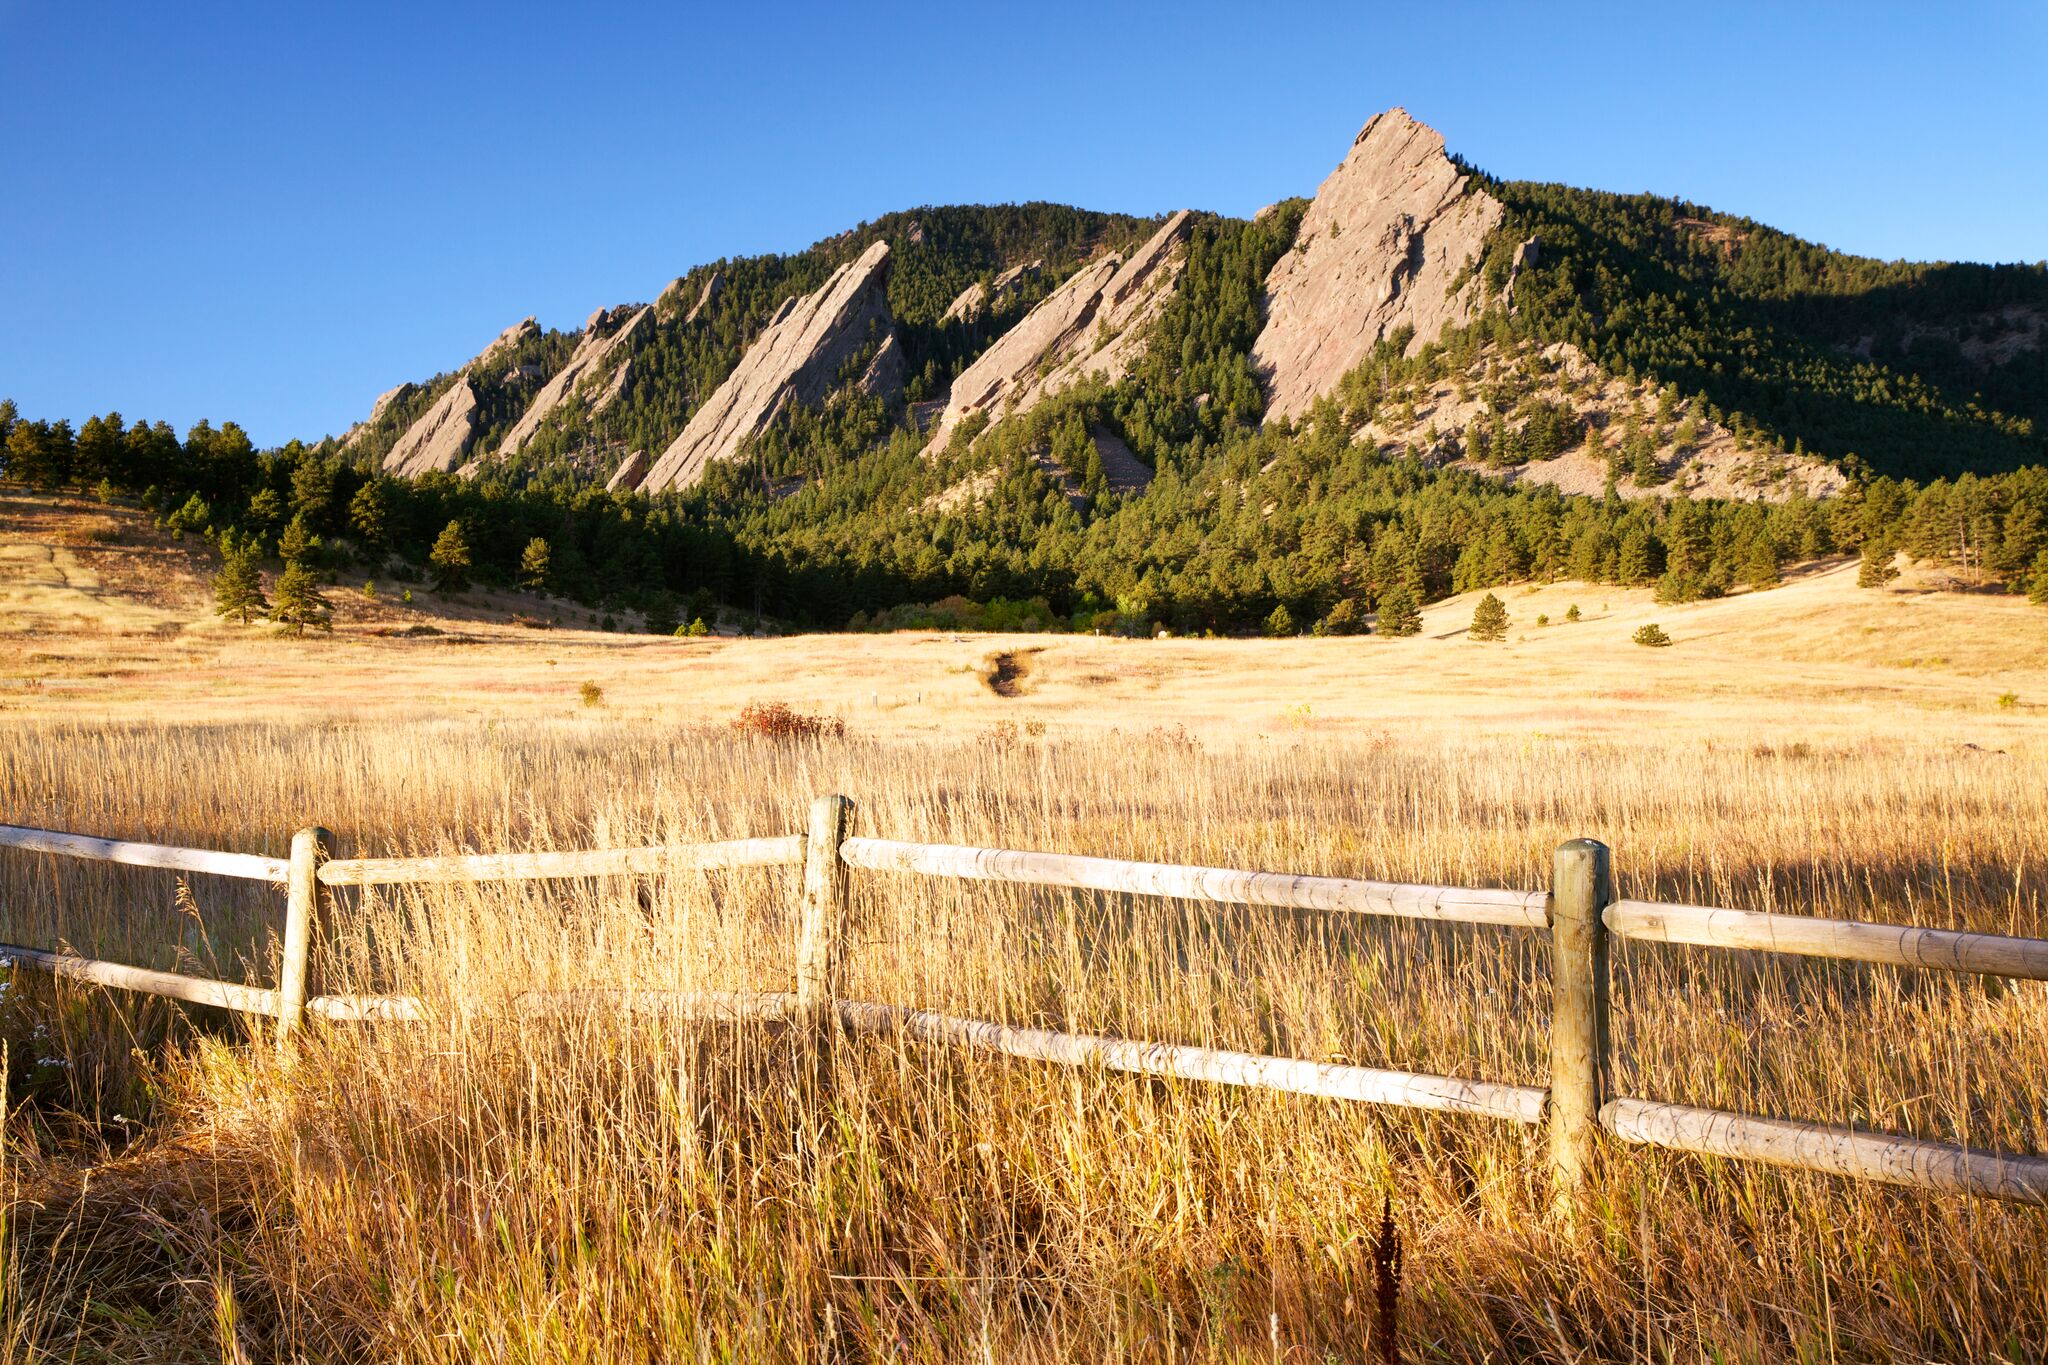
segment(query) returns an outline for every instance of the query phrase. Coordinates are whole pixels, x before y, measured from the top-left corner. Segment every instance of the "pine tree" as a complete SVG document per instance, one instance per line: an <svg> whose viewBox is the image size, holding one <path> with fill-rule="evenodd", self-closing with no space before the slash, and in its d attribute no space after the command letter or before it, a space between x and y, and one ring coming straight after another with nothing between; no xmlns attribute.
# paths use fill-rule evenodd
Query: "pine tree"
<svg viewBox="0 0 2048 1365"><path fill-rule="evenodd" d="M1504 605L1496 595L1488 591L1477 605L1468 635L1472 639L1484 642L1500 642L1506 639L1509 617Z"/></svg>
<svg viewBox="0 0 2048 1365"><path fill-rule="evenodd" d="M1881 588L1898 577L1898 571L1894 564L1895 550L1888 541L1873 539L1865 543L1862 548L1857 581L1858 588Z"/></svg>
<svg viewBox="0 0 2048 1365"><path fill-rule="evenodd" d="M1744 578L1752 589L1762 591L1779 585L1782 581L1777 546L1766 536L1760 536L1752 543L1744 562Z"/></svg>
<svg viewBox="0 0 2048 1365"><path fill-rule="evenodd" d="M468 586L467 571L471 565L470 550L460 521L451 520L440 533L430 553L430 563L435 571L437 589L444 592L460 591Z"/></svg>
<svg viewBox="0 0 2048 1365"><path fill-rule="evenodd" d="M309 627L330 631L331 623L327 606L312 569L301 559L288 562L276 585L276 601L270 612L270 620L285 632L298 637Z"/></svg>
<svg viewBox="0 0 2048 1365"><path fill-rule="evenodd" d="M279 558L289 565L305 561L319 545L317 538L312 535L304 514L300 513L293 517L280 537L278 546Z"/></svg>
<svg viewBox="0 0 2048 1365"><path fill-rule="evenodd" d="M306 517L309 522L320 520L333 495L333 474L322 461L308 453L300 458L293 471L291 482L292 492L292 506L295 514Z"/></svg>
<svg viewBox="0 0 2048 1365"><path fill-rule="evenodd" d="M519 569L519 583L529 591L537 593L545 591L550 580L551 554L549 542L545 538L535 537L528 542L522 553Z"/></svg>
<svg viewBox="0 0 2048 1365"><path fill-rule="evenodd" d="M239 538L229 534L222 537L223 564L212 580L217 616L238 618L244 626L269 606L262 594L259 542L253 537Z"/></svg>
<svg viewBox="0 0 2048 1365"><path fill-rule="evenodd" d="M1631 637L1636 645L1648 647L1666 647L1673 643L1671 637L1657 623L1650 623L1638 628Z"/></svg>
<svg viewBox="0 0 2048 1365"><path fill-rule="evenodd" d="M284 502L273 488L265 487L258 490L249 500L245 521L252 529L267 537L285 520Z"/></svg>
<svg viewBox="0 0 2048 1365"><path fill-rule="evenodd" d="M1405 584L1397 584L1380 599L1377 625L1381 635L1399 638L1416 636L1422 627L1421 613L1414 594Z"/></svg>
<svg viewBox="0 0 2048 1365"><path fill-rule="evenodd" d="M1277 605L1264 622L1264 631L1268 637L1277 638L1289 637L1298 633L1293 617L1284 604Z"/></svg>
<svg viewBox="0 0 2048 1365"><path fill-rule="evenodd" d="M388 532L388 509L382 479L372 479L358 490L351 501L349 511L350 526L363 546L370 548L380 548L386 544Z"/></svg>
<svg viewBox="0 0 2048 1365"><path fill-rule="evenodd" d="M2044 548L2033 562L2032 579L2028 594L2028 600L2035 605L2048 605L2048 548Z"/></svg>

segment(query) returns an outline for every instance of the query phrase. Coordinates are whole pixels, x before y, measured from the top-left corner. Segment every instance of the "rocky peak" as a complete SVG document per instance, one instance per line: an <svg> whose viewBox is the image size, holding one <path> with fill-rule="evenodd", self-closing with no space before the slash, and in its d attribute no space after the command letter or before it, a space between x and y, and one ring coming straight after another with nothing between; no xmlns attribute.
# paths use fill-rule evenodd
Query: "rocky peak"
<svg viewBox="0 0 2048 1365"><path fill-rule="evenodd" d="M467 372L460 375L423 416L416 420L386 455L381 468L387 473L412 479L430 472L454 470L460 463L476 428L478 395Z"/></svg>
<svg viewBox="0 0 2048 1365"><path fill-rule="evenodd" d="M636 333L644 327L653 312L653 307L624 305L611 309L599 309L586 320L581 339L569 362L540 388L519 419L499 443L497 454L501 459L521 451L551 414L568 403L577 400L584 380L609 373L610 383L594 395L583 395L592 411L602 411L619 397L630 380L625 353Z"/></svg>
<svg viewBox="0 0 2048 1365"><path fill-rule="evenodd" d="M1043 260L1033 260L1007 269L995 277L992 285L976 281L955 298L941 318L940 322L959 321L972 324L988 311L1001 309L1009 303L1024 283L1037 277L1043 270Z"/></svg>
<svg viewBox="0 0 2048 1365"><path fill-rule="evenodd" d="M507 356L525 342L539 338L542 334L535 317L528 317L506 329L481 353L464 368L468 373L479 373Z"/></svg>
<svg viewBox="0 0 2048 1365"><path fill-rule="evenodd" d="M1483 305L1475 270L1487 236L1500 222L1504 208L1446 156L1441 136L1397 107L1369 119L1338 168L1323 182L1300 224L1295 247L1277 262L1266 281L1266 321L1251 356L1267 387L1269 417L1296 418L1369 354L1377 342L1406 325L1414 328L1411 353L1436 337L1444 326L1469 323Z"/></svg>
<svg viewBox="0 0 2048 1365"><path fill-rule="evenodd" d="M983 353L957 378L927 449L928 456L942 450L956 428L973 413L1004 408L1018 415L1091 373L1100 373L1111 383L1122 377L1142 352L1149 324L1164 306L1184 266L1192 216L1185 210L1176 213L1126 259L1114 251L1098 257L1053 291Z"/></svg>
<svg viewBox="0 0 2048 1365"><path fill-rule="evenodd" d="M710 463L731 459L745 440L765 430L793 405L822 405L842 368L869 346L880 344L866 377L886 397L901 384L901 366L887 296L891 252L886 242L876 241L856 259L839 267L818 291L784 301L728 377L693 414L683 430L655 462L639 486L645 493L694 486Z"/></svg>

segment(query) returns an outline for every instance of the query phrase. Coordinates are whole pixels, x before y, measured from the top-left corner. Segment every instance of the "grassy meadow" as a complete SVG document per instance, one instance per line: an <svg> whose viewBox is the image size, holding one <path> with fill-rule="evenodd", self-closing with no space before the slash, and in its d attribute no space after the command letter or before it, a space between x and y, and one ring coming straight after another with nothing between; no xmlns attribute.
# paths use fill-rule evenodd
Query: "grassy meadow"
<svg viewBox="0 0 2048 1365"><path fill-rule="evenodd" d="M1397 1349L1410 1361L2028 1361L2048 1338L2048 1223L2041 1211L1649 1150L1606 1151L1579 1221L1555 1221L1538 1129L1026 1063L877 1038L835 1040L830 1088L788 1035L634 1011L647 991L790 988L800 873L783 869L547 884L458 885L337 895L315 958L320 990L421 995L425 1024L312 1027L289 1058L212 1012L0 973L9 1103L0 1137L0 1361L1347 1361L1379 1358L1372 1239L1389 1204L1404 1245ZM1545 886L1555 845L1584 834L1610 843L1622 895L2048 936L2048 618L2010 601L1915 589L1858 594L1838 566L1812 566L1781 589L1674 610L1622 591L1561 584L1505 594L1517 629L1497 648L1456 638L1470 602L1433 607L1421 640L1155 641L924 636L685 643L521 627L480 594L414 637L383 606L304 646L206 621L173 556L147 596L107 548L15 522L0 565L0 821L282 856L294 827L330 827L344 855L597 846L795 833L814 794L849 794L859 834L1506 888ZM846 994L980 1018L1538 1085L1548 1069L1548 944L1540 934L855 874ZM1615 944L1615 1030L1621 1092L2048 1153L2048 989L1694 948ZM255 885L0 851L0 939L268 983L283 896ZM847 722L845 738L776 741L733 731L740 704L774 697ZM580 1014L528 1019L513 1006L527 990L586 991ZM984 685L990 655L1026 656L1019 696ZM1652 652L1625 643L1650 618L1679 642ZM1536 628L1577 600L1587 621Z"/></svg>

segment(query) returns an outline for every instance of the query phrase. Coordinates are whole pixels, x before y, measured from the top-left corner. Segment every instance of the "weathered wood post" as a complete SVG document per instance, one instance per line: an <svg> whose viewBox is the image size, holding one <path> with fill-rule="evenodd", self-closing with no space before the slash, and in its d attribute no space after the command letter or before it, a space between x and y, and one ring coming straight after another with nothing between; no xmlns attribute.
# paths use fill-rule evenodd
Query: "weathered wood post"
<svg viewBox="0 0 2048 1365"><path fill-rule="evenodd" d="M843 795L818 796L812 804L807 839L802 909L796 956L796 1008L807 1026L824 1024L833 1011L838 990L841 947L848 912L849 870L839 853L851 822L853 803Z"/></svg>
<svg viewBox="0 0 2048 1365"><path fill-rule="evenodd" d="M1599 1132L1599 1110L1607 1098L1610 1069L1608 934L1601 915L1611 898L1610 849L1594 839L1575 839L1559 846L1555 854L1550 924L1553 948L1553 1008L1549 1140L1558 1210L1568 1216L1588 1177Z"/></svg>
<svg viewBox="0 0 2048 1365"><path fill-rule="evenodd" d="M333 836L324 828L310 827L297 831L292 838L287 877L287 912L278 995L278 1039L283 1048L303 1019L307 989L310 948L323 895L318 878L319 865L325 861Z"/></svg>

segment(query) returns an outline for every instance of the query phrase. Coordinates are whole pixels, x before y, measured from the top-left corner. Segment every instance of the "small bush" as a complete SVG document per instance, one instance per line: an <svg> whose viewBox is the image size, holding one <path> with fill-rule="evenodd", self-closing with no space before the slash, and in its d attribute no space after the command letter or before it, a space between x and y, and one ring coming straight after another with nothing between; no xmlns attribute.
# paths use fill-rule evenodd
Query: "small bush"
<svg viewBox="0 0 2048 1365"><path fill-rule="evenodd" d="M838 718L808 715L796 711L783 702L749 702L732 723L733 731L743 735L776 739L843 738L846 732L845 722Z"/></svg>
<svg viewBox="0 0 2048 1365"><path fill-rule="evenodd" d="M1640 646L1651 647L1668 647L1673 643L1672 639L1657 623L1651 623L1638 628L1632 637L1633 642Z"/></svg>
<svg viewBox="0 0 2048 1365"><path fill-rule="evenodd" d="M580 685L579 694L582 705L588 708L600 707L604 704L605 698L603 688L593 681L585 681Z"/></svg>
<svg viewBox="0 0 2048 1365"><path fill-rule="evenodd" d="M2016 693L2008 691L1999 695L1997 701L1999 708L2009 710L2016 709L2018 705L2018 698Z"/></svg>
<svg viewBox="0 0 2048 1365"><path fill-rule="evenodd" d="M1539 613L1536 619L1536 625L1539 627L1547 627L1550 623L1550 619L1547 613Z"/></svg>
<svg viewBox="0 0 2048 1365"><path fill-rule="evenodd" d="M1576 623L1582 619L1581 611L1577 604L1572 604L1568 609L1565 615L1566 622Z"/></svg>

